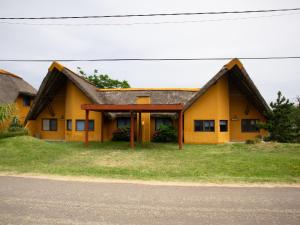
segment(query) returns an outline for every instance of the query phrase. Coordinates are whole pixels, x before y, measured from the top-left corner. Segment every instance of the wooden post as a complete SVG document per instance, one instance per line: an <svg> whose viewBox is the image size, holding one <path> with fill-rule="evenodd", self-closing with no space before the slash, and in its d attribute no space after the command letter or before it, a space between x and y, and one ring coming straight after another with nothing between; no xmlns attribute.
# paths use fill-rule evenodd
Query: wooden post
<svg viewBox="0 0 300 225"><path fill-rule="evenodd" d="M183 139L182 135L183 127L183 115L182 110L178 112L178 141L179 149L182 150L183 144Z"/></svg>
<svg viewBox="0 0 300 225"><path fill-rule="evenodd" d="M103 135L104 131L104 112L101 112L101 143L103 143L103 139L105 138L103 138L104 134Z"/></svg>
<svg viewBox="0 0 300 225"><path fill-rule="evenodd" d="M130 147L133 148L134 148L134 114L132 110L130 113Z"/></svg>
<svg viewBox="0 0 300 225"><path fill-rule="evenodd" d="M89 142L88 138L89 126L89 110L86 110L85 113L85 145L88 145L88 140Z"/></svg>
<svg viewBox="0 0 300 225"><path fill-rule="evenodd" d="M141 112L138 113L139 120L138 125L139 123L138 128L138 135L139 133L138 137L139 143L142 143L142 125Z"/></svg>

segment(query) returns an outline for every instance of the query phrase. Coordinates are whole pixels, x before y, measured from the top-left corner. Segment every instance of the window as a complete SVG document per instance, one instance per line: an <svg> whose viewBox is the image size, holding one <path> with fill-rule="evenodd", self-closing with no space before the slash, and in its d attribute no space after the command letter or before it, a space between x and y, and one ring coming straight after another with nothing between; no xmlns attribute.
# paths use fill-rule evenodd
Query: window
<svg viewBox="0 0 300 225"><path fill-rule="evenodd" d="M23 96L23 106L30 106L31 100L30 96Z"/></svg>
<svg viewBox="0 0 300 225"><path fill-rule="evenodd" d="M214 120L195 120L194 123L194 131L207 132L214 132L215 130Z"/></svg>
<svg viewBox="0 0 300 225"><path fill-rule="evenodd" d="M226 120L220 120L220 132L227 132L228 130L228 121Z"/></svg>
<svg viewBox="0 0 300 225"><path fill-rule="evenodd" d="M117 118L117 128L130 128L130 118L124 117L121 117Z"/></svg>
<svg viewBox="0 0 300 225"><path fill-rule="evenodd" d="M85 120L76 120L76 131L84 131L85 129ZM89 131L94 131L94 120L89 120L89 125L88 123L89 129Z"/></svg>
<svg viewBox="0 0 300 225"><path fill-rule="evenodd" d="M156 118L155 121L155 130L158 130L159 129L161 125L165 125L172 126L172 120L169 118Z"/></svg>
<svg viewBox="0 0 300 225"><path fill-rule="evenodd" d="M257 125L257 124L259 120L257 119L242 119L241 124L241 128L242 132L258 132L259 130L258 126Z"/></svg>
<svg viewBox="0 0 300 225"><path fill-rule="evenodd" d="M72 120L68 119L67 122L67 130L70 131L72 130Z"/></svg>
<svg viewBox="0 0 300 225"><path fill-rule="evenodd" d="M42 119L42 130L45 131L57 131L57 119Z"/></svg>

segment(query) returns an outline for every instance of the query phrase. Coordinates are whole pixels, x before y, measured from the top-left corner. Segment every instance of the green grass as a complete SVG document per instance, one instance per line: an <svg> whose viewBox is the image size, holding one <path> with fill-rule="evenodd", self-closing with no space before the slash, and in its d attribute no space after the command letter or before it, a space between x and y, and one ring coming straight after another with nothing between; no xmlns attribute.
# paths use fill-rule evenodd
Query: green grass
<svg viewBox="0 0 300 225"><path fill-rule="evenodd" d="M300 144L263 143L251 145L241 144L205 145L184 145L184 151L179 151L177 144L166 144L150 143L138 146L135 150L131 150L128 143L109 142L103 143L92 143L86 148L82 143L48 142L25 136L0 139L0 172L32 173L83 176L151 180L187 181L204 182L273 182L300 183Z"/></svg>

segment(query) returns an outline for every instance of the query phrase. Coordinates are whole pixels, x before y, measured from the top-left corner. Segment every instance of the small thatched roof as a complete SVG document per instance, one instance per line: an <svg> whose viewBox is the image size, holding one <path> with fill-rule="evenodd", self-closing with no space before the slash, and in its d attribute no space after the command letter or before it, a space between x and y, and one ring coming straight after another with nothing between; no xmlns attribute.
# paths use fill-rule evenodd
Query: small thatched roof
<svg viewBox="0 0 300 225"><path fill-rule="evenodd" d="M29 84L20 77L16 75L2 69L0 69L0 104L4 104L11 103L15 102L15 101L19 95L35 96L37 91Z"/></svg>

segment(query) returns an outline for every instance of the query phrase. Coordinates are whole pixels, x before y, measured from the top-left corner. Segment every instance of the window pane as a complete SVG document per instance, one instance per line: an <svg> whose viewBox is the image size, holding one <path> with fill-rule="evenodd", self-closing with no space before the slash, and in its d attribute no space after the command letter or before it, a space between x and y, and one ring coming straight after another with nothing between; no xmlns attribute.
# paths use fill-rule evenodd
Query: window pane
<svg viewBox="0 0 300 225"><path fill-rule="evenodd" d="M194 123L194 131L203 131L203 121L199 120L195 120Z"/></svg>
<svg viewBox="0 0 300 225"><path fill-rule="evenodd" d="M126 128L126 127L130 128L130 118L117 118L117 128Z"/></svg>
<svg viewBox="0 0 300 225"><path fill-rule="evenodd" d="M259 131L259 128L257 126L257 122L260 120L254 119L242 119L241 128L242 132L255 132Z"/></svg>
<svg viewBox="0 0 300 225"><path fill-rule="evenodd" d="M170 118L156 118L155 121L155 130L158 130L162 124L163 125L172 126L172 122Z"/></svg>
<svg viewBox="0 0 300 225"><path fill-rule="evenodd" d="M30 106L30 104L31 100L29 96L23 96L23 105L26 106Z"/></svg>
<svg viewBox="0 0 300 225"><path fill-rule="evenodd" d="M94 129L94 120L89 120L89 131L93 131Z"/></svg>
<svg viewBox="0 0 300 225"><path fill-rule="evenodd" d="M46 131L49 131L50 127L50 123L48 119L43 119L42 122L42 129Z"/></svg>
<svg viewBox="0 0 300 225"><path fill-rule="evenodd" d="M79 131L84 131L85 125L85 121L83 120L76 120L76 130Z"/></svg>
<svg viewBox="0 0 300 225"><path fill-rule="evenodd" d="M67 130L72 130L72 120L67 120Z"/></svg>
<svg viewBox="0 0 300 225"><path fill-rule="evenodd" d="M228 121L226 120L220 120L220 130L221 132L225 132L228 131Z"/></svg>
<svg viewBox="0 0 300 225"><path fill-rule="evenodd" d="M50 130L52 131L56 131L57 129L57 120L55 119L50 119Z"/></svg>

